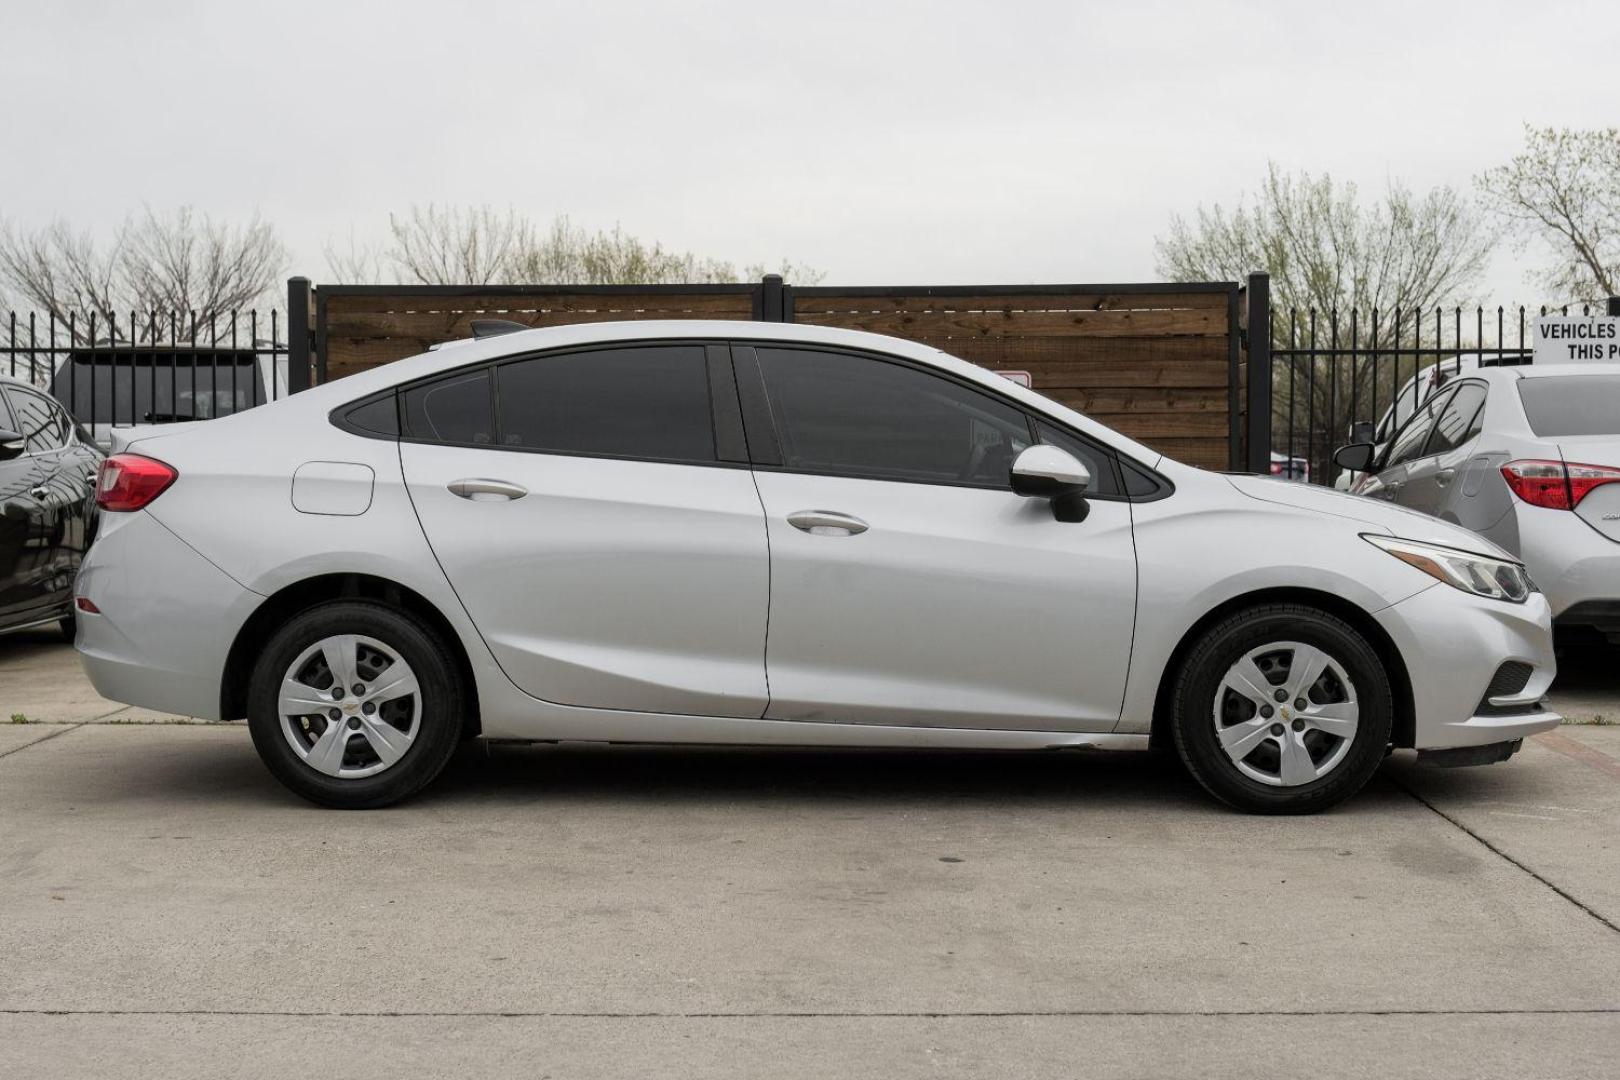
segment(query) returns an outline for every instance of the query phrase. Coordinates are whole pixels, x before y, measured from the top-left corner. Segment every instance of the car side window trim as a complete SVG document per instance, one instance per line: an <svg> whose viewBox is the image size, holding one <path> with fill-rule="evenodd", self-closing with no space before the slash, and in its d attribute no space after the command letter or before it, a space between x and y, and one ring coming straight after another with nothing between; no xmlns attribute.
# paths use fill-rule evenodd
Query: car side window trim
<svg viewBox="0 0 1620 1080"><path fill-rule="evenodd" d="M1088 498L1106 501L1136 502L1155 501L1173 493L1173 487L1153 469L1132 459L1129 466L1154 483L1155 491L1134 496L1127 493L1124 474L1125 458L1118 450L1016 400L982 384L904 357L854 348L793 341L763 341L733 342L738 387L755 468L807 475L824 475L885 482L968 488L978 490L1003 490L1002 486L960 481L872 475L844 469L817 469L786 465L782 456L781 445L754 346L834 353L909 368L973 391L1022 413L1030 431L1031 444L1040 443L1036 423L1044 423L1088 445L1109 464L1118 494L1088 494Z"/></svg>

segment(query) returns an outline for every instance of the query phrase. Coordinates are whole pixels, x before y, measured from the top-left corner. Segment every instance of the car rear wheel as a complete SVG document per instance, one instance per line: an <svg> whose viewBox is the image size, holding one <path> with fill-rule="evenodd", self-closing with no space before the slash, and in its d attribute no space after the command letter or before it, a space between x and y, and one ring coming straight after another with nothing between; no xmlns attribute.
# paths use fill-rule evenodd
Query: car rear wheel
<svg viewBox="0 0 1620 1080"><path fill-rule="evenodd" d="M1360 790L1376 771L1389 743L1393 719L1393 700L1388 674L1375 651L1355 628L1328 613L1300 605L1272 605L1239 612L1208 631L1194 646L1182 667L1174 693L1173 731L1179 754L1193 776L1217 798L1246 811L1266 813L1308 813L1328 808Z"/></svg>
<svg viewBox="0 0 1620 1080"><path fill-rule="evenodd" d="M325 806L356 809L382 807L412 795L438 776L459 742L465 710L465 688L445 647L428 627L404 612L371 602L339 601L304 611L290 620L268 641L253 669L249 692L249 723L256 749L274 775L297 794Z"/></svg>

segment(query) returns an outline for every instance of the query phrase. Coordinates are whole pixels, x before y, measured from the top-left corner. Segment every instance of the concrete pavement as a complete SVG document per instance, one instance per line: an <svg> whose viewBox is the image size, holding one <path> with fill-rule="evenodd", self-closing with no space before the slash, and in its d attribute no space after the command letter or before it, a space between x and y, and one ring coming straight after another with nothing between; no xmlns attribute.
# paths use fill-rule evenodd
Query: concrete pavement
<svg viewBox="0 0 1620 1080"><path fill-rule="evenodd" d="M0 1076L806 1076L1613 1077L1620 1057L1620 727L1568 726L1534 740L1507 765L1435 771L1398 754L1359 798L1333 814L1301 819L1248 818L1215 808L1174 765L1143 756L470 747L424 797L385 812L322 812L289 796L259 765L243 725L73 723L0 725ZM28 694L42 711L67 671L21 678L0 651L1 712ZM118 720L87 701L80 716Z"/></svg>

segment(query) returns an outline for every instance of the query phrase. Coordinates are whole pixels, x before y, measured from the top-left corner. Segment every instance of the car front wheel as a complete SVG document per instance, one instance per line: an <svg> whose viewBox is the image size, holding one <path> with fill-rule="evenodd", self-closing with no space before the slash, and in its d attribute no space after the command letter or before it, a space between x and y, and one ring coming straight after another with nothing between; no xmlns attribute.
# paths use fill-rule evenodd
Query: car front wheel
<svg viewBox="0 0 1620 1080"><path fill-rule="evenodd" d="M1180 671L1173 698L1173 732L1179 754L1192 775L1217 798L1246 811L1265 813L1310 813L1330 807L1360 790L1377 770L1389 743L1394 716L1390 679L1379 657L1359 631L1331 614L1301 605L1277 604L1242 611L1212 628L1194 645Z"/></svg>
<svg viewBox="0 0 1620 1080"><path fill-rule="evenodd" d="M466 691L445 646L429 628L405 612L365 601L338 601L309 609L293 617L268 640L253 670L249 692L249 724L255 747L273 774L295 793L325 806L354 809L382 807L412 795L438 776L461 739Z"/></svg>

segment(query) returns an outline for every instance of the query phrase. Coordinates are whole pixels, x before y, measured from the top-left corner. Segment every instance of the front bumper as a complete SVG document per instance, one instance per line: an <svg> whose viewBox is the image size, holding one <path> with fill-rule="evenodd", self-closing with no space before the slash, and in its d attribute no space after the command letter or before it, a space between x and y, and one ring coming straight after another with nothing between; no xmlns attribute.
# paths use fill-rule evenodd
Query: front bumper
<svg viewBox="0 0 1620 1080"><path fill-rule="evenodd" d="M241 626L263 598L237 583L146 512L103 515L100 532L82 564L74 593L91 599L100 614L78 613L76 646L91 683L102 697L156 710L206 719L219 719L221 679L228 651Z"/></svg>
<svg viewBox="0 0 1620 1080"><path fill-rule="evenodd" d="M1438 583L1380 612L1376 616L1399 650L1411 681L1415 714L1413 746L1421 750L1485 745L1513 741L1556 727L1563 719L1540 704L1556 673L1549 606L1544 595L1536 593L1521 605L1472 596L1446 584ZM1533 671L1521 690L1485 701L1485 692L1497 670L1506 660L1529 664Z"/></svg>

